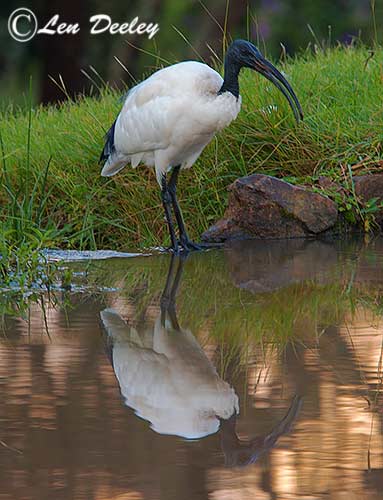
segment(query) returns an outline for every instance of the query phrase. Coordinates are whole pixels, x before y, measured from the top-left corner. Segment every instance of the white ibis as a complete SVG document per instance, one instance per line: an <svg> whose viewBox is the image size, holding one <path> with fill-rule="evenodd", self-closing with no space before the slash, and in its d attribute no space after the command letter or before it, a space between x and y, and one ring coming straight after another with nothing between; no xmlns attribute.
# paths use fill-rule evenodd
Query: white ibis
<svg viewBox="0 0 383 500"><path fill-rule="evenodd" d="M181 62L157 71L148 78L134 87L127 93L122 109L106 135L106 142L99 161L105 162L101 172L102 176L111 176L117 173L128 163L134 168L140 163L155 167L156 176L161 189L162 201L169 230L172 250L177 254L181 248L187 251L202 248L189 239L177 199L176 188L180 169L189 168L193 165L207 144L211 141L215 134L230 124L238 115L241 105L238 76L242 67L250 68L260 73L274 84L286 97L297 121L303 117L302 108L292 88L280 72L268 61L262 55L252 43L244 40L236 40L228 48L224 64L224 79L208 65L194 61ZM177 238L172 218L172 206L179 230L179 241ZM170 178L167 182L167 173L172 170Z"/></svg>

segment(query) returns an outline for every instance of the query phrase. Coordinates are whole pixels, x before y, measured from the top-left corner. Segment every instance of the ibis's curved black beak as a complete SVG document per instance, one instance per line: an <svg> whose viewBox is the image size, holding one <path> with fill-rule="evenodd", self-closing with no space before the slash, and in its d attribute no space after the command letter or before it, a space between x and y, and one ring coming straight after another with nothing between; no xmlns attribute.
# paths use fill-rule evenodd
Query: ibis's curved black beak
<svg viewBox="0 0 383 500"><path fill-rule="evenodd" d="M288 101L292 109L297 123L301 119L303 119L303 113L302 108L296 95L289 83L279 71L267 60L262 56L257 49L252 56L248 66L261 74L275 85L284 95Z"/></svg>

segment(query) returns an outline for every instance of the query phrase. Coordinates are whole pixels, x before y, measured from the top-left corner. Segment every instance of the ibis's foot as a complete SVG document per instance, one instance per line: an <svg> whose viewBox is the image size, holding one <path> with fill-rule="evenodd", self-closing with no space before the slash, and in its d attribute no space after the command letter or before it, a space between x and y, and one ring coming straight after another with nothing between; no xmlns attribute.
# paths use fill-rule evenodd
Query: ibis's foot
<svg viewBox="0 0 383 500"><path fill-rule="evenodd" d="M179 241L179 245L186 251L188 252L193 251L199 251L208 249L213 248L217 248L223 245L219 244L214 244L201 242L197 243L192 241L188 238L183 238L181 237Z"/></svg>
<svg viewBox="0 0 383 500"><path fill-rule="evenodd" d="M200 246L204 249L221 248L224 246L224 242L202 242L201 241Z"/></svg>
<svg viewBox="0 0 383 500"><path fill-rule="evenodd" d="M165 251L172 253L176 256L179 256L192 251L200 251L215 248L221 248L223 245L223 243L211 243L203 242L197 243L191 240L182 238L178 240L175 246L166 247Z"/></svg>
<svg viewBox="0 0 383 500"><path fill-rule="evenodd" d="M182 239L179 241L180 246L184 249L184 251L190 252L191 251L197 251L202 250L202 246L199 244L192 241L188 239L184 239L180 238Z"/></svg>

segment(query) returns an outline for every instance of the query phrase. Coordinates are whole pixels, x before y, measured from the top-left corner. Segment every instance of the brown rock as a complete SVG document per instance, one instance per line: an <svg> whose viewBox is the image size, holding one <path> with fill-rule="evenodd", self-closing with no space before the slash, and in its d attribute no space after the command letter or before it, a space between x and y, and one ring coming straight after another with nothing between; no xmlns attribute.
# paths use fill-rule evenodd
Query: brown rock
<svg viewBox="0 0 383 500"><path fill-rule="evenodd" d="M294 186L284 181L262 174L256 174L238 179L230 186L229 205L223 218L210 228L202 235L202 239L208 241L222 241L234 239L255 238L288 238L312 236L319 234L332 228L337 223L338 213L336 204L326 197L298 186Z"/></svg>
<svg viewBox="0 0 383 500"><path fill-rule="evenodd" d="M373 198L378 198L377 203L378 205L383 203L383 174L369 174L361 176L356 176L353 178L355 189L355 193L359 199L363 202L367 202ZM375 221L381 226L383 226L383 209L379 209L378 211L374 213Z"/></svg>
<svg viewBox="0 0 383 500"><path fill-rule="evenodd" d="M338 191L340 187L338 184L327 177L325 176L320 176L318 179L318 185L322 188L327 190L331 190Z"/></svg>
<svg viewBox="0 0 383 500"><path fill-rule="evenodd" d="M348 194L342 185L332 180L325 176L320 176L318 179L318 186L323 189L329 192L338 193L342 194L342 198L347 198Z"/></svg>

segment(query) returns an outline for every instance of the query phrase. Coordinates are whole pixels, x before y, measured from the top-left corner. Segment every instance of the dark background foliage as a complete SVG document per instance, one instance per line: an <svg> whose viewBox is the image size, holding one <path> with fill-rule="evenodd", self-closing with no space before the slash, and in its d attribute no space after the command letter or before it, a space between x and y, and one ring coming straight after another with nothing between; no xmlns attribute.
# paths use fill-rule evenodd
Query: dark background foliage
<svg viewBox="0 0 383 500"><path fill-rule="evenodd" d="M89 74L92 66L109 84L120 86L141 78L142 74L150 72L161 60L144 52L155 53L166 61L172 63L178 60L194 58L203 58L209 62L215 52L221 58L223 35L221 27L225 26L228 38L249 38L256 42L267 55L275 59L286 54L292 55L320 44L352 43L356 38L370 44L380 38L380 33L375 32L372 13L375 9L375 19L379 30L383 25L380 21L383 14L382 3L369 0L232 0L229 4L224 0L136 0L107 2L103 0L35 0L31 1L9 0L0 4L0 78L1 108L5 107L11 101L21 104L29 86L30 74L33 78L33 93L35 102L50 103L65 98L64 92L48 77L56 79L61 75L69 95L74 95L81 92L93 92L92 83L82 70ZM6 21L13 10L21 6L33 9L42 27L55 14L59 14L60 20L70 23L78 22L82 28L77 35L48 36L41 35L26 43L15 42L9 35ZM114 22L128 22L137 15L142 22L159 22L160 32L150 41L146 36L105 34L94 36L89 34L89 17L98 13L109 14ZM116 61L115 56L129 69L130 76Z"/></svg>

